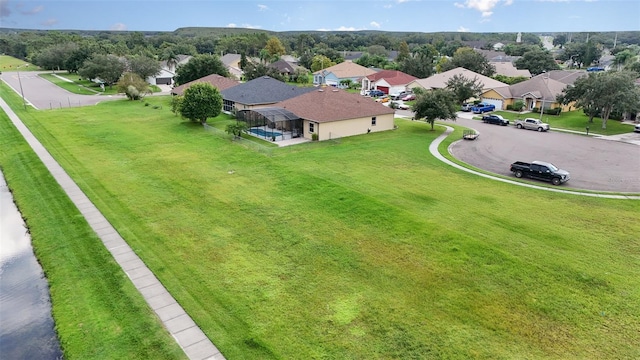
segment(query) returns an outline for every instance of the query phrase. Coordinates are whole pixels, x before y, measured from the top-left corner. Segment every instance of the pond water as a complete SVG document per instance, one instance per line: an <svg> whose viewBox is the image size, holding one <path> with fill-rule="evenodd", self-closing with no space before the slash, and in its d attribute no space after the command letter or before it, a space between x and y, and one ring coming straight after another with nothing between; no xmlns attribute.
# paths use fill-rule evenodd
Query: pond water
<svg viewBox="0 0 640 360"><path fill-rule="evenodd" d="M50 360L63 358L51 313L51 307L48 284L41 267L36 259L31 246L31 240L21 216L13 201L2 173L0 173L0 359L37 359Z"/></svg>

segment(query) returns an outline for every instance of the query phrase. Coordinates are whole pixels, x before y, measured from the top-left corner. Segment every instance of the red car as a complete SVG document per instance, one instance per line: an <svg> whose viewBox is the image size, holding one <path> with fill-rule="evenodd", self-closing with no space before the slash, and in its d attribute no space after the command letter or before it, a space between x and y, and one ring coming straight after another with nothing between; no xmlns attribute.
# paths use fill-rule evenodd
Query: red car
<svg viewBox="0 0 640 360"><path fill-rule="evenodd" d="M405 96L400 100L405 101L411 101L416 99L415 94L409 94Z"/></svg>

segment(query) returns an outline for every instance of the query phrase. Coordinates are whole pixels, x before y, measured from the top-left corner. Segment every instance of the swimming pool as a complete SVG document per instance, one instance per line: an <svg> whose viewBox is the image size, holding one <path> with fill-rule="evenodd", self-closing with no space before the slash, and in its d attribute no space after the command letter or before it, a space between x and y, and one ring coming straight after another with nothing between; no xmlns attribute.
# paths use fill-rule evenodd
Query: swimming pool
<svg viewBox="0 0 640 360"><path fill-rule="evenodd" d="M260 128L252 128L248 130L254 134L265 137L276 136L281 136L282 134L281 132L273 131L265 131L264 129Z"/></svg>

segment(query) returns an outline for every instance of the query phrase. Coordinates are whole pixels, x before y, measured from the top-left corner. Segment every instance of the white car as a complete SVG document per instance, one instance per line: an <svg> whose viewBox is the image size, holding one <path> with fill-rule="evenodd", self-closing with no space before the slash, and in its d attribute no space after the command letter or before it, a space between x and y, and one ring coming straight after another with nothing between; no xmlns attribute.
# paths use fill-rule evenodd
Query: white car
<svg viewBox="0 0 640 360"><path fill-rule="evenodd" d="M640 134L640 124L635 124L634 128L634 132L639 132Z"/></svg>

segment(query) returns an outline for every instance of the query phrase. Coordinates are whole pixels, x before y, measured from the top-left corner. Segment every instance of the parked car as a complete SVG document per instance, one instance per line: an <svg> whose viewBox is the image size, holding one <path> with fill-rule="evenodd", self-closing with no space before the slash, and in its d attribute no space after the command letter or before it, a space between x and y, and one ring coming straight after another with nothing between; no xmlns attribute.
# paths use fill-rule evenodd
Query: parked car
<svg viewBox="0 0 640 360"><path fill-rule="evenodd" d="M390 101L390 98L387 96L382 96L384 97L379 97L375 100L376 102L385 103Z"/></svg>
<svg viewBox="0 0 640 360"><path fill-rule="evenodd" d="M468 112L470 112L472 108L473 104L464 103L461 107L461 111Z"/></svg>
<svg viewBox="0 0 640 360"><path fill-rule="evenodd" d="M486 103L481 103L474 105L471 107L471 111L476 114L479 114L487 112L494 111L495 109L495 105Z"/></svg>
<svg viewBox="0 0 640 360"><path fill-rule="evenodd" d="M409 91L400 91L402 92L390 94L391 99L394 100L400 100L404 97L412 93Z"/></svg>
<svg viewBox="0 0 640 360"><path fill-rule="evenodd" d="M523 120L517 120L516 123L516 127L520 129L527 129L536 130L540 132L544 131L548 131L550 129L549 124L543 122L537 119L531 118L527 118Z"/></svg>
<svg viewBox="0 0 640 360"><path fill-rule="evenodd" d="M416 98L415 94L411 93L410 93L401 98L402 101L411 101L416 99Z"/></svg>
<svg viewBox="0 0 640 360"><path fill-rule="evenodd" d="M634 128L634 132L640 132L640 124L635 124Z"/></svg>
<svg viewBox="0 0 640 360"><path fill-rule="evenodd" d="M484 115L481 120L485 123L494 124L505 126L509 125L509 120L505 119L500 115L496 115L490 114L492 115Z"/></svg>
<svg viewBox="0 0 640 360"><path fill-rule="evenodd" d="M551 163L539 161L534 161L530 163L518 161L510 165L510 171L514 173L515 177L519 178L526 177L545 181L549 181L554 185L559 185L569 180L570 179L570 175L568 171L560 169Z"/></svg>
<svg viewBox="0 0 640 360"><path fill-rule="evenodd" d="M384 92L380 90L374 89L375 90L370 90L368 94L371 97L375 97L384 96L385 94Z"/></svg>
<svg viewBox="0 0 640 360"><path fill-rule="evenodd" d="M402 102L392 101L391 103L396 109L405 110L410 110L410 106Z"/></svg>

